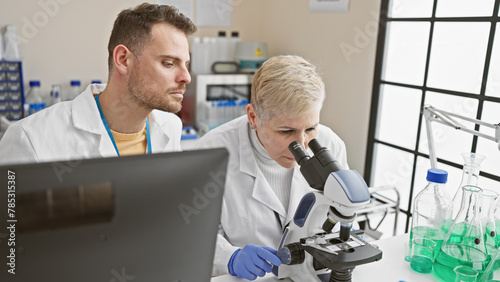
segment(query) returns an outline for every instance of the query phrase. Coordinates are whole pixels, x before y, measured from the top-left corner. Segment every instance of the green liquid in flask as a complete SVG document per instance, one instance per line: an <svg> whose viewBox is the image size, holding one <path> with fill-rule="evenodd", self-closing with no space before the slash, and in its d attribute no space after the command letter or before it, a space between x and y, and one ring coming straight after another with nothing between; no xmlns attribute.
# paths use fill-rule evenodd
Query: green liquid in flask
<svg viewBox="0 0 500 282"><path fill-rule="evenodd" d="M498 240L497 236L492 236L492 234L494 234L491 227L490 229L487 225L486 230L486 231L484 235L484 239L486 243L486 248L488 256L491 258L492 255L494 255L498 248L499 247Z"/></svg>
<svg viewBox="0 0 500 282"><path fill-rule="evenodd" d="M439 277L445 281L455 281L455 274L454 269L456 266L463 265L468 266L478 271L481 276L488 265L489 261L487 254L473 247L464 245L454 244L450 244L448 240L447 245L443 245L434 263L434 270Z"/></svg>

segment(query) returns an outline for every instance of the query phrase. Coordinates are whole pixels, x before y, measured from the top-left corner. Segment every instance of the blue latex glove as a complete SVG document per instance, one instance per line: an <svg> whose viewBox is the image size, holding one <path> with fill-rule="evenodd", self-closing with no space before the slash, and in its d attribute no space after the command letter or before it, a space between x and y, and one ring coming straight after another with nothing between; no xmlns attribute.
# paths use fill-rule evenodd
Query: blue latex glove
<svg viewBox="0 0 500 282"><path fill-rule="evenodd" d="M276 256L277 251L268 247L249 244L245 246L245 247L234 252L228 264L229 271L231 275L250 280L255 280L257 276L262 277L268 272L272 272L272 265L279 266L281 263L280 259Z"/></svg>

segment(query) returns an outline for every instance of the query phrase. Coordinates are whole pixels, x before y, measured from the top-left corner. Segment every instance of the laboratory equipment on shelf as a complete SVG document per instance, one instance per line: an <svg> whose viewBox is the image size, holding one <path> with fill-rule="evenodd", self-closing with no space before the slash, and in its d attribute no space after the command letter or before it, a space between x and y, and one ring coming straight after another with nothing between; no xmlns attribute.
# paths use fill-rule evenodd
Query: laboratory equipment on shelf
<svg viewBox="0 0 500 282"><path fill-rule="evenodd" d="M267 45L265 42L243 41L237 41L235 47L235 59L238 63L240 67L240 71L243 72L253 73L257 71L268 58Z"/></svg>
<svg viewBox="0 0 500 282"><path fill-rule="evenodd" d="M24 109L25 115L26 116L33 114L45 108L46 107L46 103L44 103L40 92L40 86L41 84L39 80L31 80L29 83L30 88L27 93L25 99Z"/></svg>
<svg viewBox="0 0 500 282"><path fill-rule="evenodd" d="M23 118L25 114L24 107L25 98L22 67L22 61L0 61L0 117L4 117L11 121Z"/></svg>
<svg viewBox="0 0 500 282"><path fill-rule="evenodd" d="M65 100L71 100L73 99L80 94L81 90L80 89L81 84L80 80L71 80L70 83L70 87L68 93L65 98Z"/></svg>
<svg viewBox="0 0 500 282"><path fill-rule="evenodd" d="M0 60L2 60L3 59L4 47L3 37L0 32Z"/></svg>
<svg viewBox="0 0 500 282"><path fill-rule="evenodd" d="M485 240L480 211L480 207L482 203L482 189L476 186L470 185L466 185L462 187L463 194L462 201L459 212L454 220L437 256L434 263L434 270L437 275L445 281L455 281L455 275L454 268L461 265L471 267L482 275L491 259L487 254Z"/></svg>
<svg viewBox="0 0 500 282"><path fill-rule="evenodd" d="M238 31L232 31L230 39L226 35L226 31L219 31L217 37L193 37L190 47L191 57L191 67L190 72L195 75L202 74L210 74L214 71L213 64L226 63L236 64L239 68L239 64L235 58L235 46L240 40Z"/></svg>
<svg viewBox="0 0 500 282"><path fill-rule="evenodd" d="M203 74L192 76L192 82L187 85L183 101L183 106L180 112L180 116L185 126L194 126L197 130L200 136L219 125L246 113L246 105L250 99L251 85L253 76L248 74Z"/></svg>
<svg viewBox="0 0 500 282"><path fill-rule="evenodd" d="M5 47L3 55L3 59L9 61L14 61L21 60L22 57L18 39L17 30L18 32L17 26L9 24L10 25L6 25L6 31L4 37L4 45Z"/></svg>
<svg viewBox="0 0 500 282"><path fill-rule="evenodd" d="M57 103L61 102L61 85L59 84L53 84L51 89L50 94L51 105L53 105Z"/></svg>
<svg viewBox="0 0 500 282"><path fill-rule="evenodd" d="M382 252L376 247L371 245L360 236L361 232L351 231L352 224L356 218L356 212L363 208L370 201L370 193L363 178L355 170L344 170L333 157L330 151L319 144L315 138L308 144L314 154L311 158L296 140L290 144L289 148L300 167L301 172L311 187L318 190L307 194L303 197L289 226L285 230L277 254L282 263L280 267L273 267L273 273L280 278L289 277L295 281L351 281L352 272L356 266L382 259ZM340 232L331 232L336 224L340 224Z"/></svg>
<svg viewBox="0 0 500 282"><path fill-rule="evenodd" d="M418 193L413 206L412 221L409 242L411 243L413 239L420 238L433 240L436 244L436 255L446 236L446 231L450 228L452 221L452 213L453 205L451 197L447 194L445 185L447 181L448 172L442 169L430 168L427 173L427 178L428 183L423 190Z"/></svg>

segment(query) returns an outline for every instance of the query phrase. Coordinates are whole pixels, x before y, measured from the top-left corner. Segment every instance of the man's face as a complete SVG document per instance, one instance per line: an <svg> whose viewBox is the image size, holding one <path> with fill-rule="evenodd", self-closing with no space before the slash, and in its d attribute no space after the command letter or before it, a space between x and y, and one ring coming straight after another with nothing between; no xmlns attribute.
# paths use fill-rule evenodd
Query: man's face
<svg viewBox="0 0 500 282"><path fill-rule="evenodd" d="M156 109L169 112L176 113L181 110L183 97L187 84L191 81L187 66L190 61L188 40L186 36L183 32L168 24L162 23L153 25L151 32L152 40L144 48L142 53L138 58L134 57L134 64L130 71L130 76L128 82L128 90L136 102L140 105L150 110Z"/></svg>

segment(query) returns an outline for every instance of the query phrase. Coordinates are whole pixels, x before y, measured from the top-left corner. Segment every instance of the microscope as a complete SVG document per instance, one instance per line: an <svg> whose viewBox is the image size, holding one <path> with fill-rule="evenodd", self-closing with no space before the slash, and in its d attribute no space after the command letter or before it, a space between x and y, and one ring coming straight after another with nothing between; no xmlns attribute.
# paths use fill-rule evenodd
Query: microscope
<svg viewBox="0 0 500 282"><path fill-rule="evenodd" d="M352 225L356 217L356 212L370 202L370 195L366 183L359 173L353 170L346 170L341 167L327 148L321 146L316 139L310 141L309 146L314 154L312 158L297 141L291 142L289 148L300 167L301 172L309 185L317 191L306 194L301 200L292 221L283 233L277 254L282 263L280 267L273 267L273 272L279 279L288 277L297 282L308 281L329 282L351 281L353 268L358 265L380 260L383 253L376 247L366 242L362 236L362 231L351 231ZM341 225L339 231L331 232L337 224Z"/></svg>

